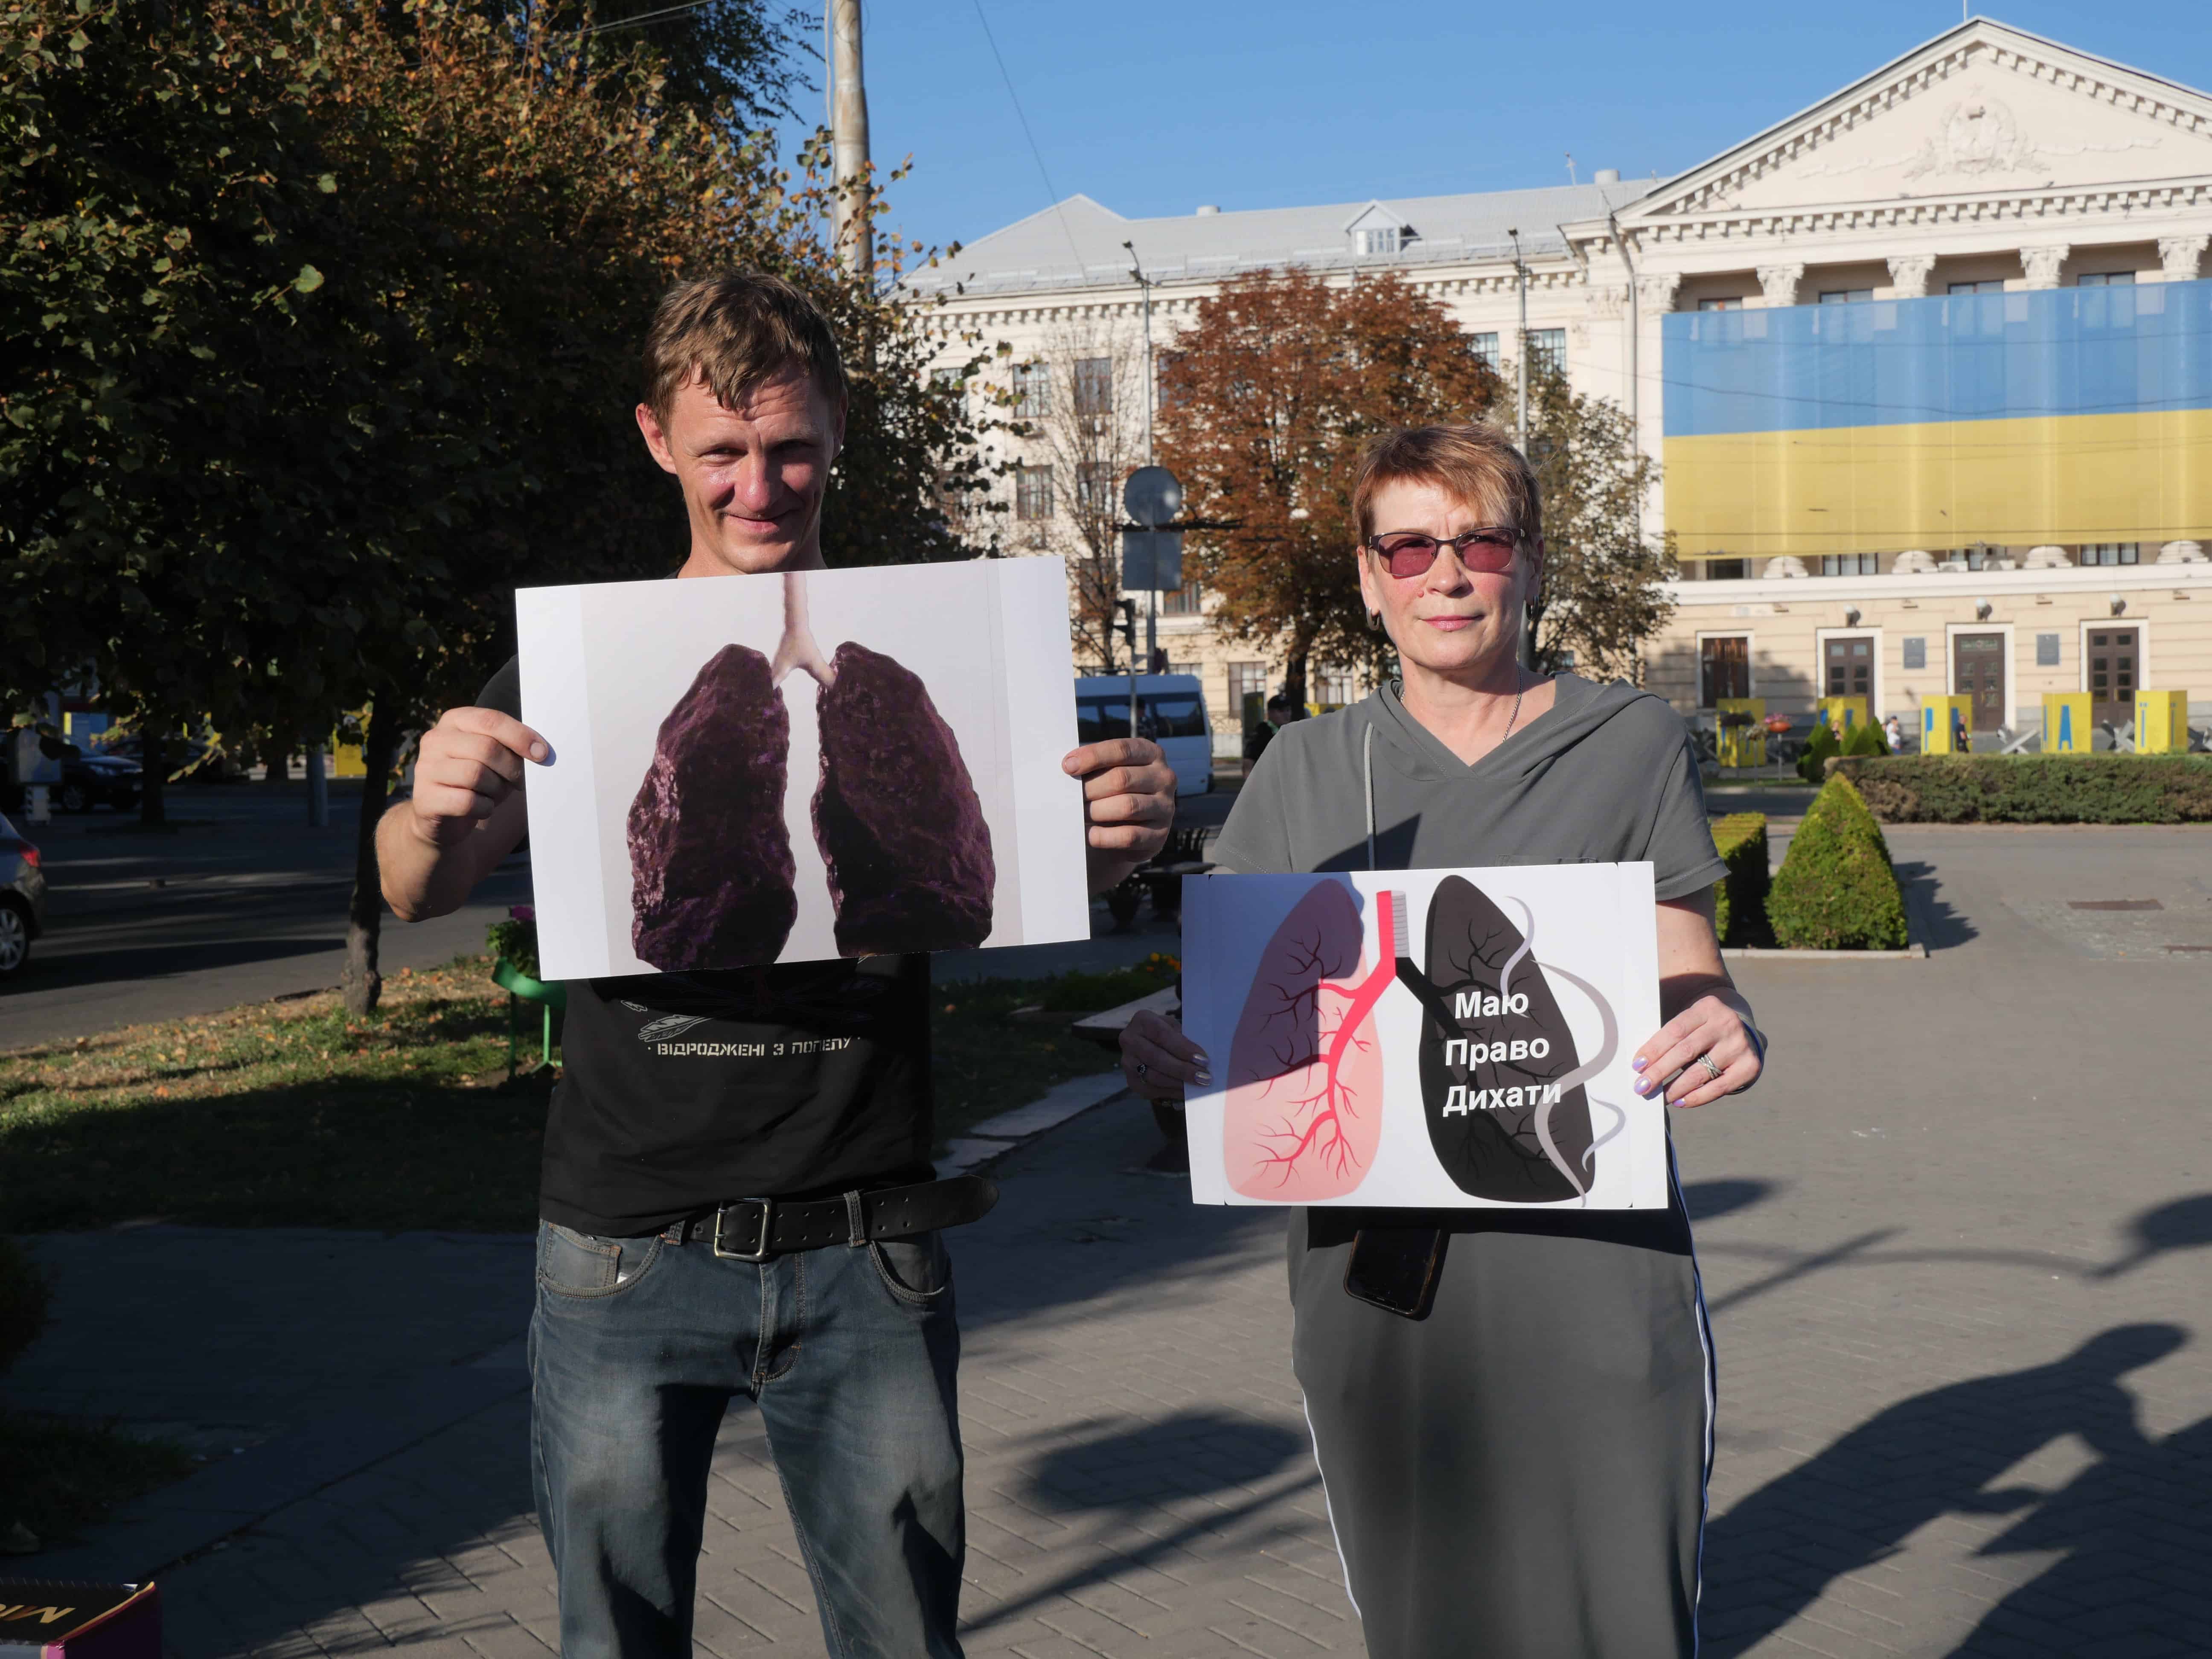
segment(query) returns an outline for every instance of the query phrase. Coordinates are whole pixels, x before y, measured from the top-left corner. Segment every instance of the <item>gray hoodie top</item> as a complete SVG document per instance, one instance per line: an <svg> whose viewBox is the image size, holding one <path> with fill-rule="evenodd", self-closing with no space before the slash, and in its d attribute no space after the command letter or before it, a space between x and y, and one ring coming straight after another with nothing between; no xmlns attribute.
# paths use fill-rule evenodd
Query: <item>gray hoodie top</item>
<svg viewBox="0 0 2212 1659"><path fill-rule="evenodd" d="M1618 683L1603 685L1565 672L1556 677L1555 704L1470 767L1407 713L1393 684L1342 711L1285 726L1254 767L1208 856L1223 870L1249 874L1648 860L1654 864L1657 898L1680 898L1717 882L1725 872L1709 829L1698 769L1685 724L1661 698Z"/></svg>

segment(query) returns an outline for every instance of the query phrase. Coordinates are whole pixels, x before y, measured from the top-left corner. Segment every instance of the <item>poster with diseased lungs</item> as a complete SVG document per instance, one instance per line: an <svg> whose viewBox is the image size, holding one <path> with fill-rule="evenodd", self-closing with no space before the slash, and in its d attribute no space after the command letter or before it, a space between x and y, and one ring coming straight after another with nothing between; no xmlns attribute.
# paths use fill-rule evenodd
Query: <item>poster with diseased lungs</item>
<svg viewBox="0 0 2212 1659"><path fill-rule="evenodd" d="M550 762L528 769L527 807L541 967L549 980L720 969L767 963L1082 939L1090 936L1081 784L1060 767L1077 742L1065 568L1055 558L530 588L517 592L523 717L551 746Z"/></svg>
<svg viewBox="0 0 2212 1659"><path fill-rule="evenodd" d="M1669 1185L1664 1107L1635 1094L1632 1054L1661 1024L1652 866L1631 863L1297 875L1223 875L1185 879L1183 900L1183 1026L1212 1060L1212 1085L1186 1102L1193 1196L1200 1203L1421 1207L1543 1206L1633 1209L1665 1207Z"/></svg>

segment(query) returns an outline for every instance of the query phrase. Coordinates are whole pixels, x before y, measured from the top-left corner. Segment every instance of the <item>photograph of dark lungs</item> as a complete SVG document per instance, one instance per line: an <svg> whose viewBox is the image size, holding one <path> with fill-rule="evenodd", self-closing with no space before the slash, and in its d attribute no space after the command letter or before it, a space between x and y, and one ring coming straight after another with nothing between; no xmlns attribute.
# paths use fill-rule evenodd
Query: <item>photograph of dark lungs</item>
<svg viewBox="0 0 2212 1659"><path fill-rule="evenodd" d="M1453 875L1440 881L1430 902L1424 963L1401 953L1396 972L1425 1007L1419 1064L1425 1112L1433 1152L1445 1174L1463 1193L1487 1200L1526 1203L1580 1200L1595 1184L1598 1151L1626 1126L1625 1111L1600 1101L1596 1126L1584 1083L1611 1063L1619 1045L1618 1023L1608 1000L1581 977L1536 960L1536 919L1528 906L1514 899L1518 924L1474 884ZM1602 1023L1598 1052L1583 1060L1551 981L1553 975L1567 981L1594 1004Z"/></svg>
<svg viewBox="0 0 2212 1659"><path fill-rule="evenodd" d="M825 660L811 632L804 575L785 574L783 635L773 659L742 644L726 645L704 665L659 726L652 761L627 817L632 878L632 945L640 959L666 973L770 962L781 955L797 915L797 866L785 813L791 726L784 685L799 670L815 680L821 766L811 809L814 840L826 869L841 957L975 947L991 933L996 872L990 832L959 743L921 679L892 658L848 641Z"/></svg>

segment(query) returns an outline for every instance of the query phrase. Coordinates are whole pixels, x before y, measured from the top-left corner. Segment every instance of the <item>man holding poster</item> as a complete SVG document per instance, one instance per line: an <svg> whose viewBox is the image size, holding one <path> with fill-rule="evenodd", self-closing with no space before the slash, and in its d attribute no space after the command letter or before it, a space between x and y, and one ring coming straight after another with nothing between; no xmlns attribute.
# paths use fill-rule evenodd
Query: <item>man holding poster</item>
<svg viewBox="0 0 2212 1659"><path fill-rule="evenodd" d="M560 1578L562 1650L568 1659L688 1656L712 1449L727 1402L740 1392L757 1400L834 1656L952 1656L964 1537L954 1375L958 1347L948 1257L938 1230L978 1218L994 1194L979 1177L933 1180L927 957L874 954L835 961L568 982L563 1075L546 1127L532 1362L533 1477L541 1523ZM796 288L770 276L733 273L682 283L663 299L648 334L638 422L649 453L680 484L691 534L680 579L819 569L822 502L844 430L845 380L827 319ZM523 722L516 665L510 661L471 707L448 711L422 742L414 791L378 828L383 893L408 921L451 912L523 837L526 766L554 759L542 735ZM1152 742L1131 738L1077 748L1060 764L1083 785L1091 887L1109 888L1162 845L1173 817L1174 777Z"/></svg>
<svg viewBox="0 0 2212 1659"><path fill-rule="evenodd" d="M1654 1204L1598 1204L1608 1163L1579 1097L1607 1059L1577 1060L1571 1012L1590 987L1559 964L1560 923L1609 891L1620 936L1641 933L1644 992L1666 1020L1620 1067L1647 1124L1653 1100L1699 1107L1752 1084L1765 1046L1725 969L1711 927L1717 858L1686 730L1664 702L1626 686L1532 672L1518 657L1527 603L1543 575L1537 483L1524 459L1492 428L1458 425L1390 434L1369 450L1353 491L1358 578L1372 620L1397 647L1403 678L1346 710L1286 727L1248 780L1210 856L1226 872L1186 906L1186 1014L1220 994L1194 979L1207 913L1225 914L1236 890L1290 908L1248 979L1279 1001L1205 1050L1164 1017L1139 1015L1122 1037L1127 1075L1153 1099L1193 1094L1192 1170L1208 1154L1237 1191L1289 1200L1294 1358L1348 1583L1372 1659L1687 1659L1695 1652L1699 1556L1714 1411L1711 1348L1683 1203L1657 1133ZM1365 1165L1386 1191L1389 1079L1413 1073L1434 1103L1428 1208L1359 1207ZM1609 1058L1644 1036L1607 1013L1597 1048ZM1201 1148L1198 1102L1224 1093L1212 1147ZM1240 1117L1238 1094L1289 1081Z"/></svg>

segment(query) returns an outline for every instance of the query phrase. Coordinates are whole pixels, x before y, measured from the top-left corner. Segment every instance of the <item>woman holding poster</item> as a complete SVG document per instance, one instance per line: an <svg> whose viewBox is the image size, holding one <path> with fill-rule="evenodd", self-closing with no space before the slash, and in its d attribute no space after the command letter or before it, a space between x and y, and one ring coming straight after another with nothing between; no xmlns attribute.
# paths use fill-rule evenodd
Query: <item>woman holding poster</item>
<svg viewBox="0 0 2212 1659"><path fill-rule="evenodd" d="M1670 1659L1695 1652L1700 1544L1712 1442L1714 1363L1679 1185L1667 1210L1294 1208L1287 1247L1296 1322L1294 1358L1348 1582L1374 1659ZM1626 686L1532 672L1518 660L1525 607L1544 577L1537 483L1523 458L1488 426L1437 426L1391 434L1370 450L1355 485L1358 579L1371 620L1396 646L1403 678L1345 711L1286 727L1251 774L1211 855L1219 868L1243 874L1649 861L1654 867L1663 1025L1636 1054L1638 1094L1695 1108L1747 1088L1760 1073L1765 1043L1723 967L1712 924L1717 856L1686 731L1663 700ZM1154 1099L1211 1083L1211 1060L1167 1018L1144 1016L1124 1033L1123 1064L1134 1088Z"/></svg>

